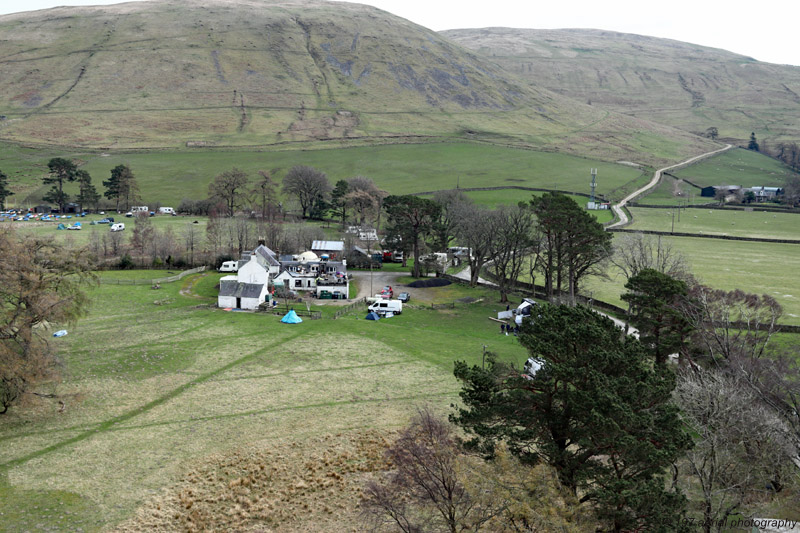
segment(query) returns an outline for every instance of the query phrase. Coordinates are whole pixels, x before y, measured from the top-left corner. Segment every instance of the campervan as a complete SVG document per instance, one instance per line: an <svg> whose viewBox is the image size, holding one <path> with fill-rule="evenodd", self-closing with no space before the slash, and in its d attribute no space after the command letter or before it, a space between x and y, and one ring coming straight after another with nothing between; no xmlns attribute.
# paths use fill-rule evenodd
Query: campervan
<svg viewBox="0 0 800 533"><path fill-rule="evenodd" d="M161 214L165 214L174 215L175 213L174 208L170 207L159 207L158 209L158 213Z"/></svg>
<svg viewBox="0 0 800 533"><path fill-rule="evenodd" d="M134 213L143 212L147 213L149 211L147 206L135 206L131 207L131 212Z"/></svg>
<svg viewBox="0 0 800 533"><path fill-rule="evenodd" d="M126 228L124 223L115 223L111 225L110 230L111 231L113 232L122 231Z"/></svg>
<svg viewBox="0 0 800 533"><path fill-rule="evenodd" d="M398 315L402 313L403 303L398 300L386 300L382 299L369 305L368 310L376 312L380 317L388 313L392 313Z"/></svg>
<svg viewBox="0 0 800 533"><path fill-rule="evenodd" d="M219 272L238 272L238 261L226 261L222 263L219 269Z"/></svg>

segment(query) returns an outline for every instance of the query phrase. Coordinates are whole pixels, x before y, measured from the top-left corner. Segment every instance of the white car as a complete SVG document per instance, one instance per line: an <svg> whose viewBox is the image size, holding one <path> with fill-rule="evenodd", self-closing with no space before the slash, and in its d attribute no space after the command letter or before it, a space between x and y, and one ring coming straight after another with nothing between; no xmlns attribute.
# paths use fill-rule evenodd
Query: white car
<svg viewBox="0 0 800 533"><path fill-rule="evenodd" d="M111 225L110 230L112 232L122 231L126 228L124 223L115 223Z"/></svg>

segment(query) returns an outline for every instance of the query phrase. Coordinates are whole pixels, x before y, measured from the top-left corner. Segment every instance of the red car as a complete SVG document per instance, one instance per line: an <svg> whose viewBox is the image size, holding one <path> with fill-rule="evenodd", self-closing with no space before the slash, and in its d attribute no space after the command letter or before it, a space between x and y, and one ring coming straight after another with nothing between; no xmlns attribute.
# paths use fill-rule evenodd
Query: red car
<svg viewBox="0 0 800 533"><path fill-rule="evenodd" d="M380 294L382 298L386 298L389 299L393 298L394 292L393 294L393 290L391 286L385 286L382 290Z"/></svg>

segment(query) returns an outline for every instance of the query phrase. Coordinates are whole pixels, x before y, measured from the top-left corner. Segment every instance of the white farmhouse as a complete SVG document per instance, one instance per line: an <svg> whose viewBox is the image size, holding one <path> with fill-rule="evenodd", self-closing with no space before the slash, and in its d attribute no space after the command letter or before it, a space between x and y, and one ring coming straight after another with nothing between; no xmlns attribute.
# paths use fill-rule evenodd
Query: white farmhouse
<svg viewBox="0 0 800 533"><path fill-rule="evenodd" d="M238 272L234 275L226 276L220 279L220 290L218 298L218 307L225 308L257 309L259 305L267 300L269 294L268 285L272 264L271 259L277 263L271 251L263 245L259 246L252 254L245 254L239 264Z"/></svg>

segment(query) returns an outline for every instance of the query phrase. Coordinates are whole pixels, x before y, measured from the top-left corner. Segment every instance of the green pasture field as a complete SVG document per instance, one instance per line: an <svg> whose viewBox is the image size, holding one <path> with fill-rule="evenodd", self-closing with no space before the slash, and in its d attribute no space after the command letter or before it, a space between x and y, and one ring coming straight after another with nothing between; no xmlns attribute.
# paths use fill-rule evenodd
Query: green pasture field
<svg viewBox="0 0 800 533"><path fill-rule="evenodd" d="M379 187L392 194L399 194L465 187L516 185L573 191L589 192L590 168L597 168L600 178L597 193L608 194L641 176L642 171L631 167L560 154L469 143L434 143L430 144L403 144L331 149L272 151L155 151L139 153L67 153L44 150L35 151L0 143L0 167L11 177L9 188L20 193L9 199L9 205L35 205L47 189L39 180L47 171L47 163L51 157L69 157L82 163L81 167L91 174L98 191L103 192L102 181L109 178L111 169L120 164L129 165L138 181L144 203L177 207L183 198L202 199L208 196L208 183L217 175L234 167L242 169L255 181L259 170L269 171L279 183L293 165L309 165L326 172L331 182L360 175L373 179ZM76 184L69 184L64 188L71 194L77 192Z"/></svg>
<svg viewBox="0 0 800 533"><path fill-rule="evenodd" d="M428 289L431 301L448 302L468 295L483 301L438 311L420 303L409 305L401 316L376 322L366 321L362 307L338 320L327 318L295 325L280 324L280 316L213 310L219 274L193 275L155 291L148 286L101 285L91 290L93 305L88 317L69 327L67 336L55 340L64 363L62 384L41 387L41 393L56 393L66 401L66 412L59 414L53 400L33 397L0 418L0 530L19 531L31 529L101 531L131 516L138 507L209 456L253 443L289 442L366 428L396 429L405 423L416 405L427 404L446 411L458 398L459 385L452 374L454 359L480 364L484 344L502 358L521 364L526 355L513 337L501 336L489 317L501 309L496 292L457 286ZM331 305L324 313L329 317L336 308Z"/></svg>
<svg viewBox="0 0 800 533"><path fill-rule="evenodd" d="M780 322L791 325L800 325L800 293L796 278L800 262L800 245L771 243L733 241L705 238L683 237L666 238L676 251L683 253L693 273L701 282L715 288L727 290L741 289L747 292L774 296L783 307L784 312ZM581 293L625 308L620 296L624 291L624 278L609 267L610 279L590 278L581 286Z"/></svg>
<svg viewBox="0 0 800 533"><path fill-rule="evenodd" d="M475 202L475 204L482 205L492 208L495 208L501 205L513 205L522 201L530 201L533 196L539 196L543 193L536 191L529 191L513 189L503 189L501 190L475 191L466 191L464 194ZM591 212L601 224L613 220L613 212L610 210L597 210ZM578 205L585 206L589 200L587 197L576 195L569 195ZM434 195L425 195L425 197L432 198Z"/></svg>
<svg viewBox="0 0 800 533"><path fill-rule="evenodd" d="M712 203L716 203L713 198L703 197L699 188L693 186L684 181L678 180L669 176L663 176L658 185L645 196L638 199L633 205L637 203L645 204L673 206L678 205L703 205Z"/></svg>
<svg viewBox="0 0 800 533"><path fill-rule="evenodd" d="M757 152L738 148L724 152L717 156L701 161L694 165L671 172L675 176L688 180L700 187L716 185L739 185L743 187L764 186L783 186L787 177L797 175L782 163Z"/></svg>
<svg viewBox="0 0 800 533"><path fill-rule="evenodd" d="M757 238L800 240L800 213L780 213L764 211L755 205L752 211L691 208L692 209L628 208L633 217L633 222L627 229L639 230L672 231L674 210L674 231L677 232Z"/></svg>

